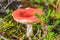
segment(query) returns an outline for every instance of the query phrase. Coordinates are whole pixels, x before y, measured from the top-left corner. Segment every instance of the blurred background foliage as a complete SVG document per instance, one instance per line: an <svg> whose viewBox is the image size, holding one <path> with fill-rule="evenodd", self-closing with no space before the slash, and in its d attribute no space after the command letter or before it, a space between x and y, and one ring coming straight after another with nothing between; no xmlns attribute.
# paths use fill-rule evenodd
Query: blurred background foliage
<svg viewBox="0 0 60 40"><path fill-rule="evenodd" d="M42 40L60 40L60 10L59 9L60 9L60 6L59 5L60 5L60 1L59 0L2 0L2 1L0 1L1 2L0 4L2 4L0 5L0 10L1 12L0 12L0 40L4 40L4 38L8 40L21 40L22 39L22 40L28 40L28 38L26 38L25 33L26 33L26 28L24 24L22 24L15 21L15 20L12 18L12 12L18 8L26 8L27 7L39 8L42 9L43 13L41 16L38 16L37 14L34 15L40 19L42 19L42 20L40 20L41 22L36 24L32 24L33 25L33 31L34 31L34 33L33 36L31 38L32 40L40 40L42 38ZM44 27L41 24L43 20L43 23L45 23L48 33L45 37L42 36L44 35L43 33L46 32L46 31L43 30ZM13 6L11 7L11 6ZM2 11L1 10L2 10ZM43 37L43 38L42 37Z"/></svg>

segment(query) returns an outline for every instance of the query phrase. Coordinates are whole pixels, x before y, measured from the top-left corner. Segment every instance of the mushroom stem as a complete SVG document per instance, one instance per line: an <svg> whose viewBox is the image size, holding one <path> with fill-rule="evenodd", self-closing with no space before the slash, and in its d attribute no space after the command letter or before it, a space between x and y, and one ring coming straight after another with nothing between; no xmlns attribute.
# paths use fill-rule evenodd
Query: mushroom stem
<svg viewBox="0 0 60 40"><path fill-rule="evenodd" d="M28 24L26 25L27 27L26 37L28 37L32 36L33 32L33 29L31 24Z"/></svg>

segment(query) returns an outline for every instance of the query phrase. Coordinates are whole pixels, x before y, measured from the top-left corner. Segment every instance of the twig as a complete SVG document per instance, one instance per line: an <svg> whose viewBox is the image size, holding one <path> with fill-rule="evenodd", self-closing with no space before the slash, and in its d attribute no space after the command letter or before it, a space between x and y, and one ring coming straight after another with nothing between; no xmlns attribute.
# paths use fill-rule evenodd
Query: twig
<svg viewBox="0 0 60 40"><path fill-rule="evenodd" d="M46 28L46 24L42 23L42 27L43 25L42 29L44 33L42 37L37 40L42 40L43 38L47 36L48 32L48 29Z"/></svg>
<svg viewBox="0 0 60 40"><path fill-rule="evenodd" d="M5 39L3 40L8 40L8 39L4 37L1 35L0 34L0 38Z"/></svg>
<svg viewBox="0 0 60 40"><path fill-rule="evenodd" d="M33 38L34 40L34 38L39 32L39 26L37 32Z"/></svg>
<svg viewBox="0 0 60 40"><path fill-rule="evenodd" d="M14 37L18 39L19 39L19 37L15 35L12 35L12 37Z"/></svg>
<svg viewBox="0 0 60 40"><path fill-rule="evenodd" d="M12 0L14 1L9 2L5 7L4 9L7 9L8 6L16 0Z"/></svg>

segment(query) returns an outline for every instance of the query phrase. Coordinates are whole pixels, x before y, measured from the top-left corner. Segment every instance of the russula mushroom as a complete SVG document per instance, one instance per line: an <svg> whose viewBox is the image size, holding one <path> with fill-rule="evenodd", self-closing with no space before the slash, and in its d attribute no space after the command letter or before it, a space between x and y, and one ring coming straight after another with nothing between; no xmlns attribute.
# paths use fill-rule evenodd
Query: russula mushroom
<svg viewBox="0 0 60 40"><path fill-rule="evenodd" d="M23 23L21 24L26 24L27 28L26 36L28 37L32 35L33 33L32 23L34 23L38 22L38 17L37 19L34 15L36 12L39 16L40 14L41 16L42 12L40 9L30 8L24 8L26 9L21 8L16 10L15 10L12 15L15 21L16 20L18 22Z"/></svg>

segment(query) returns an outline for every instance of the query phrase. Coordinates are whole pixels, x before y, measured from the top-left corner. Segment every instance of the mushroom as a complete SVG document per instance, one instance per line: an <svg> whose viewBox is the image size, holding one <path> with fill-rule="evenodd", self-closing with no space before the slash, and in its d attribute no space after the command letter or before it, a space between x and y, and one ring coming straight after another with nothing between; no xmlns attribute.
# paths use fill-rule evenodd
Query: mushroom
<svg viewBox="0 0 60 40"><path fill-rule="evenodd" d="M33 28L32 25L33 23L37 23L39 19L34 16L35 12L36 13L39 15L43 14L41 13L43 12L39 9L31 8L24 8L26 9L21 8L19 9L18 9L14 11L12 17L13 15L14 20L15 20L20 23L25 24L26 24L27 28L26 37L28 37L32 36L33 32Z"/></svg>

